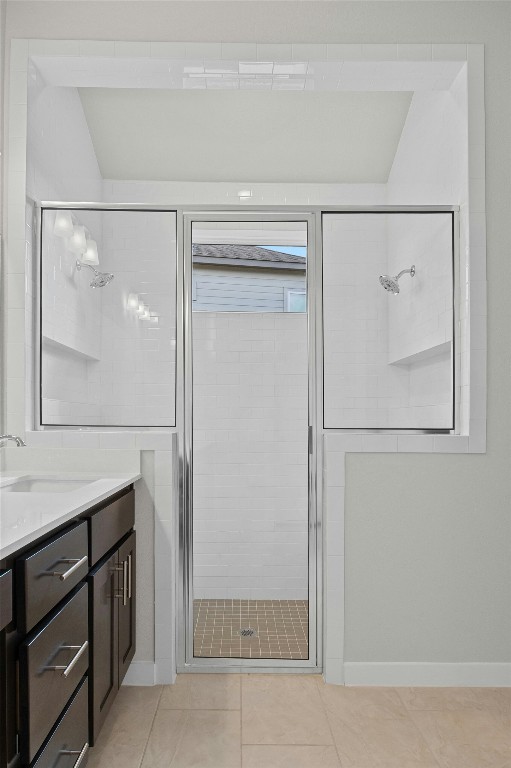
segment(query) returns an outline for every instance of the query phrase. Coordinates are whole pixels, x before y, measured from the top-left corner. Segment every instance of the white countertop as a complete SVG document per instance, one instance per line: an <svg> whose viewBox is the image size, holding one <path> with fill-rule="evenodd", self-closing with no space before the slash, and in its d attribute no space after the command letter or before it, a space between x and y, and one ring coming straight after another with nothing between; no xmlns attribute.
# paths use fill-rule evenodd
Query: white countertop
<svg viewBox="0 0 511 768"><path fill-rule="evenodd" d="M10 472L0 476L0 561L44 535L49 534L56 528L75 517L85 510L102 501L139 479L141 475L136 473L114 474L102 476L95 473L47 473L28 472L20 473ZM79 482L84 484L71 490L42 492L36 490L24 492L7 490L16 481L22 479L54 479L58 481Z"/></svg>

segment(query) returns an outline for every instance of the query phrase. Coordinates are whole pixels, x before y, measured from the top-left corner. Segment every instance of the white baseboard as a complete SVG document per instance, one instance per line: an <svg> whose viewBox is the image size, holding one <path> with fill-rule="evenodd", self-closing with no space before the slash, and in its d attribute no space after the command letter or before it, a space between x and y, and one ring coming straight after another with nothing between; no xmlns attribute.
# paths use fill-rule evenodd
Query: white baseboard
<svg viewBox="0 0 511 768"><path fill-rule="evenodd" d="M160 659L156 661L155 666L154 679L156 684L162 684L166 685L175 683L176 679L176 665L174 659Z"/></svg>
<svg viewBox="0 0 511 768"><path fill-rule="evenodd" d="M445 687L511 687L511 663L440 663L418 662L344 662L344 684L354 686L409 686L426 687L430 686ZM132 661L122 685L133 686L151 686L157 684L171 684L175 682L175 673L169 660L160 660L159 664L149 661ZM326 682L342 682L337 677Z"/></svg>
<svg viewBox="0 0 511 768"><path fill-rule="evenodd" d="M128 686L152 686L156 684L155 673L155 663L151 661L133 661L130 665L122 684Z"/></svg>
<svg viewBox="0 0 511 768"><path fill-rule="evenodd" d="M486 663L482 662L466 663L390 662L344 662L344 675L345 685L360 686L417 686L460 687L464 686L505 687L511 686L511 663Z"/></svg>

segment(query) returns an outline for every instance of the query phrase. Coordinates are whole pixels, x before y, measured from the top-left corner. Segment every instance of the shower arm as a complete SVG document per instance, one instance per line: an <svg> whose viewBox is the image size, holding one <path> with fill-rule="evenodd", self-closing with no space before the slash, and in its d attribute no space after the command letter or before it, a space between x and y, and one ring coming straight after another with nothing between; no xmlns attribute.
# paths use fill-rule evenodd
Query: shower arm
<svg viewBox="0 0 511 768"><path fill-rule="evenodd" d="M396 275L396 279L399 280L401 276L408 273L413 277L414 277L415 273L415 266L413 265L410 269L406 269L402 270Z"/></svg>
<svg viewBox="0 0 511 768"><path fill-rule="evenodd" d="M76 267L79 272L83 267L90 268L92 272L93 271L95 275L99 274L97 270L91 265L84 263L83 263L78 260L76 262Z"/></svg>

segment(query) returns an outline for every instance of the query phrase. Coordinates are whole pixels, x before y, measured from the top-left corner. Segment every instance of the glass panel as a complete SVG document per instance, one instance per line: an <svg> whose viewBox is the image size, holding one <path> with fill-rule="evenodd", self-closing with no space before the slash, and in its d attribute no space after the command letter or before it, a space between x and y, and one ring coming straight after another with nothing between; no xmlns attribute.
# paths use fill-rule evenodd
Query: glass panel
<svg viewBox="0 0 511 768"><path fill-rule="evenodd" d="M396 428L445 430L453 427L453 215L449 213L336 213L323 216L324 389L324 428Z"/></svg>
<svg viewBox="0 0 511 768"><path fill-rule="evenodd" d="M307 236L306 223L245 224L203 222L193 224L193 421L193 551L194 657L308 659L308 361L306 300L306 252ZM286 312L286 293L296 289L302 300L302 308Z"/></svg>
<svg viewBox="0 0 511 768"><path fill-rule="evenodd" d="M58 210L44 209L42 215L41 303L41 424L73 426L173 426L175 422L176 232L176 217L174 212L101 210Z"/></svg>
<svg viewBox="0 0 511 768"><path fill-rule="evenodd" d="M293 312L306 312L306 291L288 291L287 296L287 302L286 311Z"/></svg>

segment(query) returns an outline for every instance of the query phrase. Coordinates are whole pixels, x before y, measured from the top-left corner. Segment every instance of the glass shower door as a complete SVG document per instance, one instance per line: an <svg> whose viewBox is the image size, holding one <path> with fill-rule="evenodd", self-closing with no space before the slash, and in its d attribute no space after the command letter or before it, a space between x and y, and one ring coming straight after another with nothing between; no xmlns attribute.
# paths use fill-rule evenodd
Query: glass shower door
<svg viewBox="0 0 511 768"><path fill-rule="evenodd" d="M254 222L194 221L192 227L192 278L193 447L192 504L193 566L193 658L202 659L290 660L303 662L309 659L309 497L307 267L307 222Z"/></svg>

